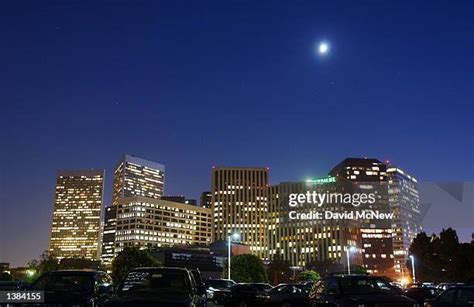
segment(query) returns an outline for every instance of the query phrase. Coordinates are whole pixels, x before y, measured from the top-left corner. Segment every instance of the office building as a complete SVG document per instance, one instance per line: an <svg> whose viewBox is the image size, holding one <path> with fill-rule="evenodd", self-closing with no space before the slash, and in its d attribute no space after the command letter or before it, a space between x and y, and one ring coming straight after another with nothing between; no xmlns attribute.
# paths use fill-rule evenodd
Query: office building
<svg viewBox="0 0 474 307"><path fill-rule="evenodd" d="M164 200L186 204L193 205L197 205L197 201L194 199L188 199L183 196L178 196L169 195L165 196L162 196L161 199Z"/></svg>
<svg viewBox="0 0 474 307"><path fill-rule="evenodd" d="M120 199L116 205L117 209L115 243L115 255L126 247L136 247L153 249L163 247L169 247L177 245L209 245L212 241L212 224L211 209L203 208L197 206L138 196L133 196Z"/></svg>
<svg viewBox="0 0 474 307"><path fill-rule="evenodd" d="M324 215L324 211L339 212L346 210L342 204L334 203L321 206L306 204L293 207L289 207L289 194L295 194L318 193L322 194L329 193L341 193L350 192L344 183L336 182L334 177L325 177L299 182L285 182L270 187L269 196L268 232L269 258L273 259L277 257L289 261L290 265L301 270L322 262L339 264L342 268L346 267L347 261L347 255L346 250L351 246L361 246L361 235L356 221L344 220L334 220L290 218L290 213L293 217L297 215L289 212L308 214L312 212L320 212ZM361 249L349 254L351 265L362 265Z"/></svg>
<svg viewBox="0 0 474 307"><path fill-rule="evenodd" d="M49 250L50 254L59 259L68 258L82 258L94 260L99 258L100 224L101 211L103 195L104 175L104 170L81 170L77 171L61 171L57 174L50 243Z"/></svg>
<svg viewBox="0 0 474 307"><path fill-rule="evenodd" d="M165 166L161 164L129 155L125 155L122 161L119 162L115 170L114 176L112 200L112 204L115 205L123 198L131 196L140 196L157 199L162 197L164 194Z"/></svg>
<svg viewBox="0 0 474 307"><path fill-rule="evenodd" d="M409 248L416 235L421 232L421 216L417 181L414 177L397 167L393 166L388 166L387 170L388 180L388 190L389 202L391 210L394 214L394 218L392 222L392 229L394 230L393 245L395 264L395 271L402 278L409 273L406 265L409 254Z"/></svg>
<svg viewBox="0 0 474 307"><path fill-rule="evenodd" d="M200 206L204 208L212 208L212 192L208 191L201 193L200 202Z"/></svg>
<svg viewBox="0 0 474 307"><path fill-rule="evenodd" d="M239 234L241 243L248 245L253 253L263 259L268 258L267 233L268 193L268 168L213 167L212 172L212 209L214 221L214 228L213 232L215 240L227 240L228 236L235 233Z"/></svg>
<svg viewBox="0 0 474 307"><path fill-rule="evenodd" d="M102 254L101 259L106 266L110 266L114 254L116 254L113 249L115 245L115 238L116 212L116 205L124 198L132 196L141 196L154 199L158 199L162 197L164 193L165 165L129 155L125 155L117 165L114 174L112 198L112 205L106 209L104 219L104 233L102 241Z"/></svg>
<svg viewBox="0 0 474 307"><path fill-rule="evenodd" d="M377 195L376 202L366 208L388 213L391 212L388 197L388 180L387 176L386 165L377 159L363 158L347 158L331 170L330 175L342 180L346 180L355 184L354 188L368 194L371 193ZM360 229L362 240L363 260L363 264L369 273L394 277L396 276L394 266L393 243L392 239L393 235L393 231L391 227L391 221L385 220L370 223L369 221L360 221L362 228Z"/></svg>

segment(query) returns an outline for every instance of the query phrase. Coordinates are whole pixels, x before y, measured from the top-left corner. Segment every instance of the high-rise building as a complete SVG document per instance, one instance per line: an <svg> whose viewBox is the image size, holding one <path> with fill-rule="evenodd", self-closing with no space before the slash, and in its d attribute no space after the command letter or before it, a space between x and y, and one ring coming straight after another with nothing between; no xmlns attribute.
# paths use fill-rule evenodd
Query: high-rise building
<svg viewBox="0 0 474 307"><path fill-rule="evenodd" d="M67 258L83 258L95 260L99 258L100 222L103 194L104 178L104 170L80 170L78 171L61 171L57 174L50 243L49 250L50 254L60 259Z"/></svg>
<svg viewBox="0 0 474 307"><path fill-rule="evenodd" d="M204 208L211 208L212 206L212 194L210 191L206 191L201 194L200 201L200 206Z"/></svg>
<svg viewBox="0 0 474 307"><path fill-rule="evenodd" d="M409 248L413 240L421 230L421 216L417 181L414 177L397 167L393 166L388 166L387 170L388 178L388 190L389 202L391 210L394 214L394 218L392 222L392 228L394 231L393 246L395 261L395 271L402 277L409 274L406 265L409 254Z"/></svg>
<svg viewBox="0 0 474 307"><path fill-rule="evenodd" d="M388 183L386 165L377 159L363 158L347 158L331 170L330 175L342 179L356 183L356 188L363 190L367 194L371 193L377 195L376 201L369 209L390 212L390 207L388 199ZM363 264L369 273L394 277L396 275L394 267L393 242L392 240L393 232L390 221L379 221L375 224L364 223L364 227L360 229L362 240L363 260Z"/></svg>
<svg viewBox="0 0 474 307"><path fill-rule="evenodd" d="M104 219L104 233L102 241L102 254L101 259L105 265L110 265L114 255L116 254L113 249L115 245L116 209L116 205L124 198L132 196L141 196L154 199L158 199L163 196L164 190L165 165L129 155L125 155L122 160L118 163L114 173L114 177L112 199L112 205L106 208Z"/></svg>
<svg viewBox="0 0 474 307"><path fill-rule="evenodd" d="M109 206L105 208L104 214L104 218L102 238L101 259L106 266L110 265L114 255L115 234L116 228L116 216L117 212L115 206Z"/></svg>
<svg viewBox="0 0 474 307"><path fill-rule="evenodd" d="M179 245L209 245L212 240L212 220L211 209L196 206L139 196L133 196L120 199L116 205L117 211L115 241L115 255L126 247L155 248Z"/></svg>
<svg viewBox="0 0 474 307"><path fill-rule="evenodd" d="M193 205L197 205L197 201L194 199L188 199L185 197L180 195L174 196L176 195L168 195L166 196L162 196L160 199L169 201L174 202L186 204Z"/></svg>
<svg viewBox="0 0 474 307"><path fill-rule="evenodd" d="M227 240L228 236L235 233L239 233L241 243L248 245L254 254L264 259L268 257L267 234L268 192L268 168L213 167L212 172L212 209L214 220L214 229L213 231L215 240Z"/></svg>
<svg viewBox="0 0 474 307"><path fill-rule="evenodd" d="M291 266L303 268L322 262L338 264L343 269L347 263L347 256L346 249L352 246L361 246L361 237L356 221L290 218L290 213L294 217L298 214L309 214L317 211L323 214L326 210L334 212L341 212L346 209L342 204L336 203L319 207L315 205L306 204L302 206L289 207L289 194L303 194L316 192L320 194L349 192L346 185L342 182L336 182L334 177L325 177L301 182L285 182L270 187L269 196L268 233L269 259L277 257L289 261ZM354 265L362 265L361 250L350 254L350 263Z"/></svg>
<svg viewBox="0 0 474 307"><path fill-rule="evenodd" d="M114 178L112 200L112 204L115 205L119 202L121 198L132 196L141 196L158 199L164 195L164 186L165 166L161 164L126 154L122 161L120 161L114 172Z"/></svg>

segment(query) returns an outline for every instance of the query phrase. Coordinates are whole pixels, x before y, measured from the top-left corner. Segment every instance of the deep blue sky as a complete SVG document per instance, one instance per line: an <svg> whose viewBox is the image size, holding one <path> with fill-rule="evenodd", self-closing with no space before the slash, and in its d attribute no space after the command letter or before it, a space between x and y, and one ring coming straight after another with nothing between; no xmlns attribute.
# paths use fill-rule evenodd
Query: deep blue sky
<svg viewBox="0 0 474 307"><path fill-rule="evenodd" d="M474 180L473 102L474 98L474 1L464 1L123 1L18 1L2 0L0 4L1 201L0 260L20 265L40 254L48 245L56 169L103 168L107 170L106 201L110 199L113 168L122 154L129 153L165 164L167 168L166 193L197 198L201 191L209 190L211 165L269 166L271 183L322 175L346 156L370 156L396 163L422 180ZM314 52L317 42L324 39L331 43L331 53L322 59Z"/></svg>

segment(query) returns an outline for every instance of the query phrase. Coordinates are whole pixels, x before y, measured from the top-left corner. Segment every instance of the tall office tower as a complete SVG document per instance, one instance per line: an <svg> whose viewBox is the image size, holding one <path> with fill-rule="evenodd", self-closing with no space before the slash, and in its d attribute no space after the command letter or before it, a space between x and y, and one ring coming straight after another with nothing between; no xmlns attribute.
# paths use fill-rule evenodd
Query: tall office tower
<svg viewBox="0 0 474 307"><path fill-rule="evenodd" d="M267 259L267 227L268 193L268 168L213 167L212 172L212 209L214 216L214 240L227 240L228 236L234 233L239 233L241 243L249 245L251 252L263 259Z"/></svg>
<svg viewBox="0 0 474 307"><path fill-rule="evenodd" d="M115 236L115 255L126 247L133 247L154 248L181 245L209 245L212 240L212 213L211 209L196 206L139 196L133 196L120 199L117 205L117 224Z"/></svg>
<svg viewBox="0 0 474 307"><path fill-rule="evenodd" d="M114 254L115 234L116 228L116 216L117 212L115 206L109 206L105 208L102 238L101 259L103 264L107 266L111 265L111 261L113 260Z"/></svg>
<svg viewBox="0 0 474 307"><path fill-rule="evenodd" d="M211 208L212 206L212 193L209 191L207 191L202 193L200 199L200 203L199 205L204 208Z"/></svg>
<svg viewBox="0 0 474 307"><path fill-rule="evenodd" d="M388 191L390 208L394 214L394 219L392 222L392 228L394 231L393 246L395 261L395 270L402 278L408 274L406 266L409 254L408 255L409 248L413 240L421 230L421 218L417 180L412 176L395 166L387 166L388 182Z"/></svg>
<svg viewBox="0 0 474 307"><path fill-rule="evenodd" d="M285 182L270 187L269 196L268 232L269 258L273 259L277 257L289 261L291 266L295 267L306 268L317 263L335 263L334 267L339 267L342 272L347 263L346 249L351 246L361 246L361 236L356 221L348 220L340 220L320 219L310 215L319 212L324 217L325 211L340 212L347 210L343 204L337 203L325 204L320 207L314 204L305 203L297 206L290 206L290 195L305 195L309 193L328 194L345 193L350 192L351 187L342 182L336 182L335 177L325 177L299 182ZM350 253L350 264L362 264L361 251Z"/></svg>
<svg viewBox="0 0 474 307"><path fill-rule="evenodd" d="M102 248L103 252L101 259L106 266L110 265L113 258L116 253L113 250L115 244L116 206L122 198L133 196L142 196L154 199L158 199L163 196L164 190L164 186L165 166L161 164L136 157L129 155L125 155L123 159L118 164L114 173L114 177L112 199L112 206L106 208L104 224L104 233L102 243Z"/></svg>
<svg viewBox="0 0 474 307"><path fill-rule="evenodd" d="M386 169L386 165L377 159L363 158L347 158L340 163L331 170L330 175L353 182L360 191L367 194L377 194L376 202L370 206L371 210L390 213L390 207L388 197L388 182ZM360 229L362 238L362 247L364 255L363 260L364 265L369 273L393 277L397 277L394 267L393 242L393 231L391 227L391 221L385 220L378 220L373 223L366 221L360 221L363 228Z"/></svg>
<svg viewBox="0 0 474 307"><path fill-rule="evenodd" d="M97 260L99 256L100 226L101 209L103 196L104 174L104 170L80 170L78 171L62 171L58 172L57 177L52 222L50 245L49 250L51 254L59 259L68 258L84 258L93 260Z"/></svg>
<svg viewBox="0 0 474 307"><path fill-rule="evenodd" d="M114 173L113 193L112 198L112 204L116 205L121 198L132 196L141 196L158 199L164 195L164 186L165 166L161 164L132 156L130 155L125 155L124 159L120 161Z"/></svg>

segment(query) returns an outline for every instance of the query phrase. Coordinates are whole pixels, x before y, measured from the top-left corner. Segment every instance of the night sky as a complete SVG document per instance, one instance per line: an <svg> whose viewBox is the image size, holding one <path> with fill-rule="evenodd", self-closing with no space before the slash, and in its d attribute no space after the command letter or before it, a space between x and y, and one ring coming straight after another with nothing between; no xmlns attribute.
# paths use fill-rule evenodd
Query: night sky
<svg viewBox="0 0 474 307"><path fill-rule="evenodd" d="M106 168L107 181L105 193L106 204L110 201L113 168L123 154L128 153L167 165L165 194L183 194L190 198L198 198L201 192L210 189L210 173L212 165L251 166L269 166L271 183L324 175L338 162L348 156L368 156L396 163L423 181L474 181L474 40L473 1L198 1L19 1L1 0L0 5L0 67L1 139L0 162L1 173L0 260L22 266L48 248L56 169ZM332 48L325 57L315 51L320 40L327 40Z"/></svg>

